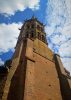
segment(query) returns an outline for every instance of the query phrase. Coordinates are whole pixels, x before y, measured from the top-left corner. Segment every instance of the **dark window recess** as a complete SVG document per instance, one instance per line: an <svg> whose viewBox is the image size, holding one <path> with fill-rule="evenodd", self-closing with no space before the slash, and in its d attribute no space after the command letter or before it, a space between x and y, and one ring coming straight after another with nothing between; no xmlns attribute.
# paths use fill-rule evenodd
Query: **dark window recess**
<svg viewBox="0 0 71 100"><path fill-rule="evenodd" d="M41 26L41 30L43 33L44 30Z"/></svg>
<svg viewBox="0 0 71 100"><path fill-rule="evenodd" d="M40 30L40 26L38 25L37 24L37 29Z"/></svg>
<svg viewBox="0 0 71 100"><path fill-rule="evenodd" d="M28 37L28 32L26 35L27 39Z"/></svg>
<svg viewBox="0 0 71 100"><path fill-rule="evenodd" d="M31 28L29 27L31 26L27 25L27 29Z"/></svg>
<svg viewBox="0 0 71 100"><path fill-rule="evenodd" d="M45 41L45 37L46 36L42 35L42 41Z"/></svg>
<svg viewBox="0 0 71 100"><path fill-rule="evenodd" d="M38 31L38 39L42 40L41 39L41 35Z"/></svg>
<svg viewBox="0 0 71 100"><path fill-rule="evenodd" d="M34 36L34 33L31 33L31 38L35 37Z"/></svg>
<svg viewBox="0 0 71 100"><path fill-rule="evenodd" d="M32 24L31 28L34 28L34 24Z"/></svg>

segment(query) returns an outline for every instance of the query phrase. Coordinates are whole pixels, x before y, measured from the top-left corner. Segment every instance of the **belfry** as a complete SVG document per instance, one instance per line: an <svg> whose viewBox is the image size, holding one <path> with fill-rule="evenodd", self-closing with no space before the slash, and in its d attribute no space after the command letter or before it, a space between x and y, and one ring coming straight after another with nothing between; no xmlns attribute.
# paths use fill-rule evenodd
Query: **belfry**
<svg viewBox="0 0 71 100"><path fill-rule="evenodd" d="M71 80L65 71L61 62L59 55L55 55L48 47L48 44L46 38L46 34L44 30L44 26L37 18L33 17L30 19L25 21L20 30L20 32L17 43L15 49L15 51L12 58L12 62L10 66L11 66L8 73L4 88L4 91L2 96L2 100L71 100L71 96L70 98L71 92Z"/></svg>

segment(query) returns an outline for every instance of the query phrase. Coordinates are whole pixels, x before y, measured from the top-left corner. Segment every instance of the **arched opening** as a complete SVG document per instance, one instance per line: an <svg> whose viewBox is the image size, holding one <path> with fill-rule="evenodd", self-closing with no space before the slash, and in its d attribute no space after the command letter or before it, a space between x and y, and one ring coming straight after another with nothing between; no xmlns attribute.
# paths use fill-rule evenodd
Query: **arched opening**
<svg viewBox="0 0 71 100"><path fill-rule="evenodd" d="M38 39L42 40L41 39L41 35L38 31Z"/></svg>
<svg viewBox="0 0 71 100"><path fill-rule="evenodd" d="M42 41L45 42L45 37L46 36L42 35Z"/></svg>
<svg viewBox="0 0 71 100"><path fill-rule="evenodd" d="M34 33L32 31L31 36L32 39L34 37Z"/></svg>
<svg viewBox="0 0 71 100"><path fill-rule="evenodd" d="M32 30L34 28L34 24L32 24L31 26Z"/></svg>
<svg viewBox="0 0 71 100"><path fill-rule="evenodd" d="M29 35L28 36L28 31L25 36L27 39Z"/></svg>

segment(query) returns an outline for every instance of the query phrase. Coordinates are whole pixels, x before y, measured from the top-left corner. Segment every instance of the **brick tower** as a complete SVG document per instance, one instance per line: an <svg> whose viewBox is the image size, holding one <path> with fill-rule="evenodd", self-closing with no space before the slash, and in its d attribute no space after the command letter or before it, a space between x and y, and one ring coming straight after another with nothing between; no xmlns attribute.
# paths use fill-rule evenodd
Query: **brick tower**
<svg viewBox="0 0 71 100"><path fill-rule="evenodd" d="M60 79L58 72L59 70L56 69L56 65L53 52L48 48L48 44L46 40L46 33L44 31L44 25L34 17L33 17L29 20L25 21L21 29L15 49L15 52L12 58L11 68L10 69L7 78L5 86L3 95L2 100L62 100L62 97L60 85Z"/></svg>

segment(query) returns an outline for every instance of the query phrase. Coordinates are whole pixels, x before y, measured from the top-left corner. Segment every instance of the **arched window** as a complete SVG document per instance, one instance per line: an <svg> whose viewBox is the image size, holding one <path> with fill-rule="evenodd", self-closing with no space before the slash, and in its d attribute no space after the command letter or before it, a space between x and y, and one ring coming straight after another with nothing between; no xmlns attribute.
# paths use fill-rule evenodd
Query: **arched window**
<svg viewBox="0 0 71 100"><path fill-rule="evenodd" d="M44 30L42 26L41 29L42 33Z"/></svg>
<svg viewBox="0 0 71 100"><path fill-rule="evenodd" d="M27 39L28 37L28 32L26 35Z"/></svg>
<svg viewBox="0 0 71 100"><path fill-rule="evenodd" d="M31 28L34 28L34 24L33 25L32 23Z"/></svg>
<svg viewBox="0 0 71 100"><path fill-rule="evenodd" d="M27 29L31 28L30 27L30 25L27 25Z"/></svg>
<svg viewBox="0 0 71 100"><path fill-rule="evenodd" d="M40 30L40 26L38 25L37 24L37 29Z"/></svg>
<svg viewBox="0 0 71 100"><path fill-rule="evenodd" d="M41 35L38 31L38 39L42 40L41 39Z"/></svg>
<svg viewBox="0 0 71 100"><path fill-rule="evenodd" d="M45 41L45 37L46 36L42 35L42 41Z"/></svg>
<svg viewBox="0 0 71 100"><path fill-rule="evenodd" d="M34 37L34 33L32 31L31 36L32 39Z"/></svg>
<svg viewBox="0 0 71 100"><path fill-rule="evenodd" d="M28 32L26 32L25 37L28 38L28 34L29 36Z"/></svg>

